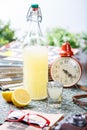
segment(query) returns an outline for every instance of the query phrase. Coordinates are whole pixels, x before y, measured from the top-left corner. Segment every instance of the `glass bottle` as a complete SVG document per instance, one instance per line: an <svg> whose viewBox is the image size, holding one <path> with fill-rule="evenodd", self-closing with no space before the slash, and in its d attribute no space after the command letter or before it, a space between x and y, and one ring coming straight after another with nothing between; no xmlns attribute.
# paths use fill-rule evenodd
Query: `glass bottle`
<svg viewBox="0 0 87 130"><path fill-rule="evenodd" d="M48 50L46 46L41 46L45 44L45 43L40 27L40 23L42 20L41 10L38 4L33 4L29 9L27 15L27 21L29 21L29 29L28 33L25 38L24 43L24 52L23 50L24 66L23 70L24 78L23 76L24 85L27 89L31 97L31 99L36 100L41 100L46 98L47 96L47 90L48 74Z"/></svg>

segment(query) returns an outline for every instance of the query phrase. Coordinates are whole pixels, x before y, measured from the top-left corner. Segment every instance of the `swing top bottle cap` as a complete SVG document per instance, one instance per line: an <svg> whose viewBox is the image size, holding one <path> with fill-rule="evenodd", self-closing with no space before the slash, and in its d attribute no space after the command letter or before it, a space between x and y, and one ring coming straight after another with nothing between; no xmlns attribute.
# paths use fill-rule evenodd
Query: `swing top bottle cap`
<svg viewBox="0 0 87 130"><path fill-rule="evenodd" d="M37 4L32 4L31 7L34 8L38 8L40 6Z"/></svg>

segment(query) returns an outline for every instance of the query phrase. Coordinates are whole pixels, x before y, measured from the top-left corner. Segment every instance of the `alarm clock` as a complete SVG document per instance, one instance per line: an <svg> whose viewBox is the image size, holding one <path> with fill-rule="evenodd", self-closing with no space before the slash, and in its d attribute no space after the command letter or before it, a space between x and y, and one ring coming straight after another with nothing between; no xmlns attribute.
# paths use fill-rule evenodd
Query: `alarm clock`
<svg viewBox="0 0 87 130"><path fill-rule="evenodd" d="M60 57L57 58L51 65L50 70L50 74L53 80L54 80L58 81L62 83L64 87L70 87L74 85L80 80L82 73L82 67L80 63L73 55L74 55L72 50L71 49L70 44L71 43L67 42L62 45L60 53Z"/></svg>

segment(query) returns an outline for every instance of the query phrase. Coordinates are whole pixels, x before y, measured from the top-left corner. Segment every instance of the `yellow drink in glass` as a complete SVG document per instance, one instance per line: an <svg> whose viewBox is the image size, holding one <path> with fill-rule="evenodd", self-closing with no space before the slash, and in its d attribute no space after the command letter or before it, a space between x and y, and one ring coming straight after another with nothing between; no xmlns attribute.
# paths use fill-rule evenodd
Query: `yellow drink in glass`
<svg viewBox="0 0 87 130"><path fill-rule="evenodd" d="M48 51L47 47L41 46L29 46L31 47L26 47L25 46L23 55L24 61L24 66L23 70L24 76L24 85L27 89L31 97L31 99L35 100L39 100L44 99L47 97L47 90L48 74Z"/></svg>

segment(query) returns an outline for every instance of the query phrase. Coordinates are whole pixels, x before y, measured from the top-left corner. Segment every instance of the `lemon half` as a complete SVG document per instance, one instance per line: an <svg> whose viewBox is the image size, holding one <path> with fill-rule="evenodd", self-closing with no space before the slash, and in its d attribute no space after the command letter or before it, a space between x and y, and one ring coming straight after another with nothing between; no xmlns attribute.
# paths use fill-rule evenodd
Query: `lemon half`
<svg viewBox="0 0 87 130"><path fill-rule="evenodd" d="M3 98L8 102L12 102L12 95L13 91L2 91L1 93Z"/></svg>
<svg viewBox="0 0 87 130"><path fill-rule="evenodd" d="M31 100L30 95L27 91L27 90L23 88L19 88L15 90L14 90L12 94L12 101L15 106L19 107L23 107L29 104Z"/></svg>

